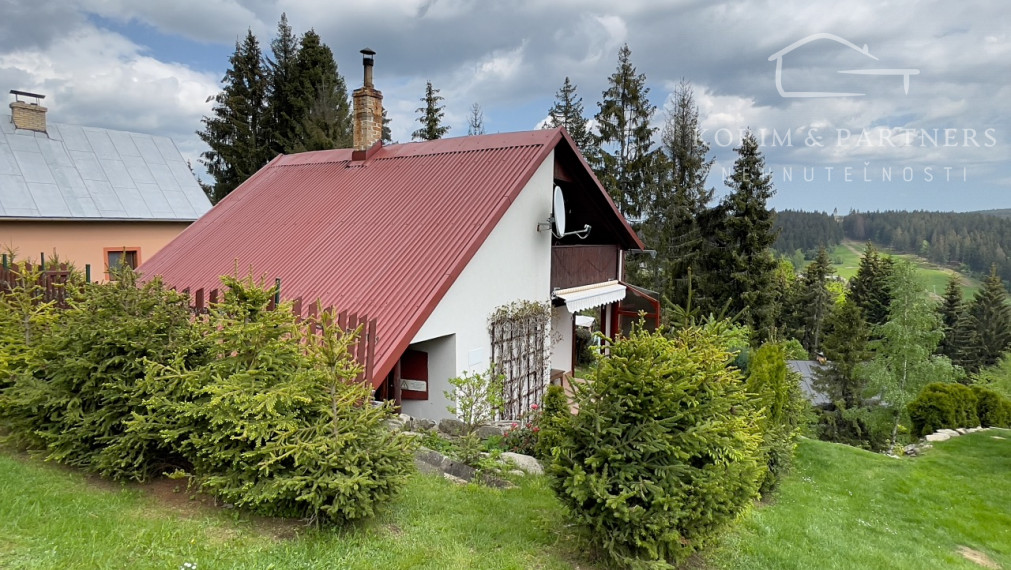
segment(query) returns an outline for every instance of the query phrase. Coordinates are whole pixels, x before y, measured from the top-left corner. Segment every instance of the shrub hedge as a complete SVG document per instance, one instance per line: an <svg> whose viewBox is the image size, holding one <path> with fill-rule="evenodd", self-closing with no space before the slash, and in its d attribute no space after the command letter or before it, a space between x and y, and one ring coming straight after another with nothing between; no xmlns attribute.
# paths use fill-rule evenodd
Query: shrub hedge
<svg viewBox="0 0 1011 570"><path fill-rule="evenodd" d="M943 428L974 427L980 425L976 409L977 397L969 387L958 383L933 383L926 386L914 400L907 407L910 417L914 435L921 437Z"/></svg>
<svg viewBox="0 0 1011 570"><path fill-rule="evenodd" d="M775 488L781 478L790 470L796 445L796 439L809 406L801 391L799 375L789 370L786 363L786 352L783 345L767 343L752 352L746 390L751 395L751 401L760 408L762 433L762 448L768 468L761 482L760 492L765 495Z"/></svg>
<svg viewBox="0 0 1011 570"><path fill-rule="evenodd" d="M117 478L143 479L174 468L186 469L200 487L225 501L267 515L301 517L323 522L341 522L373 515L377 506L394 496L413 466L410 440L384 426L393 413L390 407L372 405L370 387L353 381L360 369L348 350L357 333L346 333L327 318L299 324L287 305L267 311L273 291L246 279L225 278L225 301L212 307L209 315L191 318L184 296L165 289L157 279L138 288L135 276L126 272L113 283L88 285L61 315L61 327L50 327L0 396L0 421L17 437L48 458Z"/></svg>

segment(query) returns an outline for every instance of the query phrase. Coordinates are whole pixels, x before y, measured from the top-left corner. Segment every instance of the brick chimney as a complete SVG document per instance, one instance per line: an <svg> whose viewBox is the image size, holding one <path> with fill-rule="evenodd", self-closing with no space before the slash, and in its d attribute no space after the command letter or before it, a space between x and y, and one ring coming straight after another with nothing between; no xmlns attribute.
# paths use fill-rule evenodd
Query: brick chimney
<svg viewBox="0 0 1011 570"><path fill-rule="evenodd" d="M364 85L353 92L353 113L354 117L353 134L353 140L354 150L366 150L382 140L382 93L373 87L373 69L375 52L368 48L360 50L363 55L364 77Z"/></svg>
<svg viewBox="0 0 1011 570"><path fill-rule="evenodd" d="M11 115L11 120L14 125L15 129L23 129L46 133L47 132L46 117L47 108L40 105L40 101L46 96L38 94L15 90L9 92L15 96L15 101L10 103ZM30 97L36 100L29 103L20 100L20 96Z"/></svg>

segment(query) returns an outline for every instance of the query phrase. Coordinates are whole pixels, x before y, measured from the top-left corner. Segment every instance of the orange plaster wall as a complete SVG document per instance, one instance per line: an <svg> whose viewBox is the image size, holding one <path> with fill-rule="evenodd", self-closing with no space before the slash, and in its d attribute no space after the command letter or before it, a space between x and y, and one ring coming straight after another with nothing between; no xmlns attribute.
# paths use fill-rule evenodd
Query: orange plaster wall
<svg viewBox="0 0 1011 570"><path fill-rule="evenodd" d="M61 261L71 262L83 273L86 264L90 264L92 280L105 280L106 259L105 254L106 250L139 249L138 264L142 263L172 240L188 226L189 222L92 222L70 221L0 221L0 250L14 249L18 259L30 259L38 263L40 253L44 253L48 260L55 250Z"/></svg>

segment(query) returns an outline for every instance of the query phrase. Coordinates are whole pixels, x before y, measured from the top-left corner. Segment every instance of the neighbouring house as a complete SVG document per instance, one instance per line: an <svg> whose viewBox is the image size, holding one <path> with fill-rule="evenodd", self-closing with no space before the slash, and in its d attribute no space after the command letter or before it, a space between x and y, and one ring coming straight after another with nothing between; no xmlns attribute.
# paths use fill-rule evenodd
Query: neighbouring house
<svg viewBox="0 0 1011 570"><path fill-rule="evenodd" d="M475 136L382 146L382 94L372 86L372 53L365 50L365 85L354 92L354 148L278 156L140 267L145 276L161 275L168 284L193 291L217 288L220 275L251 272L271 284L279 278L282 298L315 301L376 320L370 379L378 399L393 399L410 415L435 419L447 417L449 378L486 370L493 361L506 373L507 416L515 417L540 399L551 377L573 372L575 315L591 310L605 333L613 334L639 315L635 307L621 307L625 300L644 303L652 319L658 318L658 301L622 283L623 252L642 248L642 243L599 183L567 133L561 129ZM490 329L490 317L501 307L524 301L542 303L545 326ZM550 357L537 348L550 347Z"/></svg>
<svg viewBox="0 0 1011 570"><path fill-rule="evenodd" d="M800 387L804 395L812 405L819 406L830 404L831 402L827 395L816 389L817 373L825 368L825 363L814 360L788 360L787 364L789 368L800 375L801 379Z"/></svg>
<svg viewBox="0 0 1011 570"><path fill-rule="evenodd" d="M90 265L93 280L104 280L108 266L125 263L135 267L178 235L186 227L212 207L173 141L159 136L48 122L41 95L11 90L17 100L10 103L11 115L0 119L0 250L13 250L17 258L39 260L55 253L61 261L70 262L82 271Z"/></svg>

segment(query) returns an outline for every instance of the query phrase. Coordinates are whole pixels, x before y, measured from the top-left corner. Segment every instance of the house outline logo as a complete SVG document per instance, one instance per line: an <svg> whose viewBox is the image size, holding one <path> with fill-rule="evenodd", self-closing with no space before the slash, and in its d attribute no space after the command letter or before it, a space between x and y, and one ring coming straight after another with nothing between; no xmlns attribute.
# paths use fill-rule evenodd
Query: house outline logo
<svg viewBox="0 0 1011 570"><path fill-rule="evenodd" d="M865 93L816 91L788 91L784 89L782 82L782 72L784 56L797 49L812 42L824 39L833 41L853 50L875 61L880 59L871 54L866 44L860 47L841 37L830 33L816 33L803 38L793 43L769 56L768 61L776 61L775 80L777 90L782 97L787 98L857 97L866 95ZM919 74L919 69L907 68L870 68L868 69L856 69L838 70L837 73L853 75L878 76L901 76L903 80L903 91L908 96L910 76Z"/></svg>

